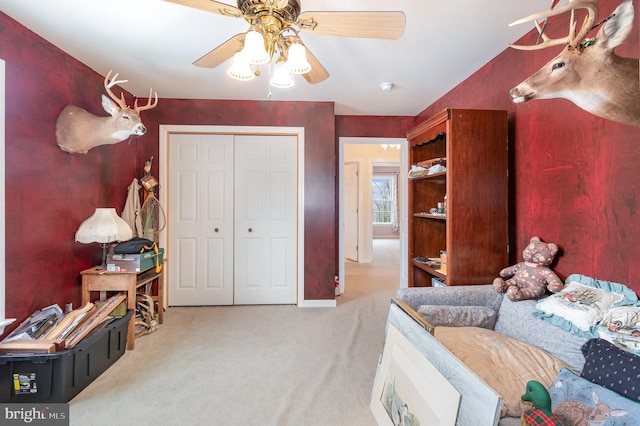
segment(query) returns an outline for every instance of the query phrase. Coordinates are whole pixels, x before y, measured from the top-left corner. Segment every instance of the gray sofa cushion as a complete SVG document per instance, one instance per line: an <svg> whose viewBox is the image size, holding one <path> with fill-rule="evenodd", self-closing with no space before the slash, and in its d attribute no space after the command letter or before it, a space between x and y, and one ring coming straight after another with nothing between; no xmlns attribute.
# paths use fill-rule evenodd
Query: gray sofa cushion
<svg viewBox="0 0 640 426"><path fill-rule="evenodd" d="M417 311L423 318L435 326L440 326L444 325L448 326L467 327L477 327L493 329L497 317L497 313L494 309L483 306L457 306L435 305L421 305Z"/></svg>
<svg viewBox="0 0 640 426"><path fill-rule="evenodd" d="M496 292L491 285L469 285L467 286L433 287L423 287L401 288L397 290L397 297L403 300L410 305L416 312L421 305L439 305L462 306L483 306L498 310L502 301L504 294Z"/></svg>
<svg viewBox="0 0 640 426"><path fill-rule="evenodd" d="M505 297L501 305L495 327L495 331L540 347L568 364L571 369L577 373L581 373L585 360L580 347L589 339L573 335L550 323L534 316L533 313L537 300L527 300L514 302Z"/></svg>

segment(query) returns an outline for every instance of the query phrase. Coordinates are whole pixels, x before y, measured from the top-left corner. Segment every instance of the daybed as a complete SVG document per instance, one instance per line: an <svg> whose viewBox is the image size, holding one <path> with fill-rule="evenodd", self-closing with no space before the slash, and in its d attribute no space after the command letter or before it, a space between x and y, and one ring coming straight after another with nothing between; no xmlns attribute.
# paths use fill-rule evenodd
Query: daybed
<svg viewBox="0 0 640 426"><path fill-rule="evenodd" d="M432 333L438 346L422 350L428 352L435 348L440 372L457 388L461 395L460 411L464 411L465 397L469 400L469 386L448 377L459 375L454 371L442 371L451 367L442 367L444 357L460 361L501 397L503 405L498 404L495 422L501 425L519 425L521 412L529 408L519 400L529 380L541 381L550 391L554 408L564 401L581 399L587 407L594 407L594 391L601 402L607 403L615 413L606 425L625 424L640 424L640 358L602 339L597 339L597 329L579 330L571 323L558 315L546 314L536 307L538 300L511 301L504 294L496 292L491 285L470 286L407 288L398 290L396 305L403 306L403 312L415 320L426 320L434 326ZM598 286L605 282L605 290L616 294L610 306L638 304L638 299L632 291L622 285L600 281L580 275L573 275L566 280L585 286ZM601 383L609 373L603 371L609 368L608 361L612 356L619 361L626 383L619 384ZM485 424L469 422L473 415L467 412L459 415L457 424ZM595 322L602 320L603 312ZM567 294L557 294L557 299Z"/></svg>

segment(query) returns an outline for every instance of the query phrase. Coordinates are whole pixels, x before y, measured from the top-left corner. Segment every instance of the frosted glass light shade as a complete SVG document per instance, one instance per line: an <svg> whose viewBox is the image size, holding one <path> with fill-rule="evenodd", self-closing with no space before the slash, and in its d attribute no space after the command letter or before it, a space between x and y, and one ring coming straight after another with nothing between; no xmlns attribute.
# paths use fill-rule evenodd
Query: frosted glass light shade
<svg viewBox="0 0 640 426"><path fill-rule="evenodd" d="M93 215L84 221L78 229L75 236L75 241L83 243L91 243L95 242L102 243L108 243L116 241L124 241L132 238L132 231L128 224L116 214L115 208L97 208Z"/></svg>
<svg viewBox="0 0 640 426"><path fill-rule="evenodd" d="M244 47L242 51L250 64L257 65L269 63L271 58L265 48L264 38L262 34L254 30L251 30L246 33Z"/></svg>
<svg viewBox="0 0 640 426"><path fill-rule="evenodd" d="M273 76L270 81L270 85L277 88L288 88L294 86L294 81L291 75L284 65L284 62L277 62L275 66L274 72Z"/></svg>
<svg viewBox="0 0 640 426"><path fill-rule="evenodd" d="M249 63L244 56L242 52L238 52L234 54L232 66L227 72L227 75L235 79L245 81L251 80L255 78L255 73L253 72Z"/></svg>
<svg viewBox="0 0 640 426"><path fill-rule="evenodd" d="M288 52L288 58L285 64L286 67L291 74L304 74L311 71L311 66L307 60L306 50L304 46L298 43L294 43L289 47Z"/></svg>

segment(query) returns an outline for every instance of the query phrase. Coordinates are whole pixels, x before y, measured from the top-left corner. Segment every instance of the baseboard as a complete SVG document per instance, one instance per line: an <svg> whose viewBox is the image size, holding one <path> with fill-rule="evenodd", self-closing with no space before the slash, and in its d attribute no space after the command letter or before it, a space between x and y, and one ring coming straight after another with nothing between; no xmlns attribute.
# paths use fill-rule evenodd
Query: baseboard
<svg viewBox="0 0 640 426"><path fill-rule="evenodd" d="M303 300L299 305L299 307L304 308L325 308L330 307L332 308L337 306L336 300L334 299L328 299L326 300Z"/></svg>

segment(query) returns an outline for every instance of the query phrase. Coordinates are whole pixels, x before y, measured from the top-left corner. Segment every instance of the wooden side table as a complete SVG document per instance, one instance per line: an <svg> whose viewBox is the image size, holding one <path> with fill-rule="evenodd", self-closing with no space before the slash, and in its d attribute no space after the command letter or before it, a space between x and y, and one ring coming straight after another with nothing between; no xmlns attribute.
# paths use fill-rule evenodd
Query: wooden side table
<svg viewBox="0 0 640 426"><path fill-rule="evenodd" d="M90 301L91 292L101 291L125 292L127 297L127 309L135 311L136 297L137 289L151 283L157 279L158 283L157 290L158 296L153 298L158 304L158 323L163 324L164 296L164 286L163 271L156 272L154 268L141 272L108 272L104 270L98 270L94 267L81 272L82 280L82 304L83 306ZM135 315L132 315L128 329L128 349L133 351L135 338Z"/></svg>

